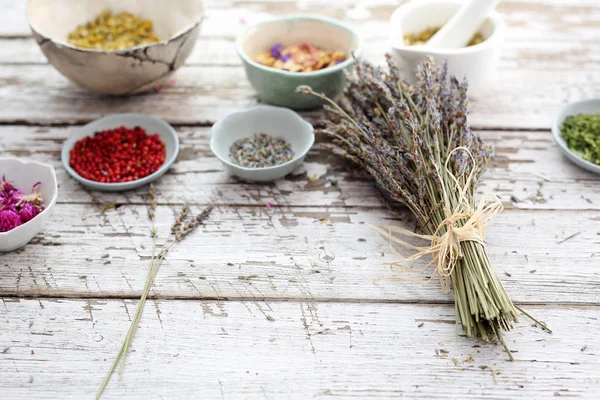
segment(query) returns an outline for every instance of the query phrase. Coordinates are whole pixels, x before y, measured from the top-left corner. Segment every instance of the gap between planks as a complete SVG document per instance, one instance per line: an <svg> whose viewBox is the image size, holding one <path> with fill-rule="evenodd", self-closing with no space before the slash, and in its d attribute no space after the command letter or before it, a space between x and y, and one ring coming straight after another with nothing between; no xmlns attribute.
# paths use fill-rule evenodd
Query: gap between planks
<svg viewBox="0 0 600 400"><path fill-rule="evenodd" d="M308 298L276 297L237 297L233 298L214 296L171 295L149 294L148 300L173 301L204 302L209 301L234 302L242 302L291 303L319 303L342 304L377 304L445 307L453 305L455 301L408 300L386 299L342 298L328 298L312 297ZM54 291L50 293L32 293L35 291L29 291L9 292L0 292L0 299L30 300L40 299L53 301L68 300L140 300L141 290L138 296L134 294L112 293L105 292L99 293L76 293L70 292L58 293ZM548 302L524 302L515 302L515 305L536 308L542 308L563 309L567 308L590 309L600 308L600 303L589 303L562 301L558 303Z"/></svg>
<svg viewBox="0 0 600 400"><path fill-rule="evenodd" d="M95 119L70 121L53 122L51 121L45 122L39 121L17 120L10 121L6 120L0 120L0 126L8 126L17 128L38 127L65 128L84 126ZM486 132L502 131L507 132L524 132L544 134L551 134L551 129L544 130L539 128L525 127L521 128L517 127L491 126L483 126L471 125L472 129L477 131ZM178 122L169 122L168 117L166 120L172 127L184 129L187 128L210 128L218 121ZM309 120L320 116L322 110L318 109L311 111L304 111L298 112L302 117ZM313 125L318 128L318 123ZM257 105L265 104L259 102Z"/></svg>
<svg viewBox="0 0 600 400"><path fill-rule="evenodd" d="M386 210L390 210L383 202L380 206L344 205L316 205L302 204L298 205L274 204L268 208L277 209L287 209L291 207L303 209L312 208L322 208L325 212L329 209L373 211ZM552 212L596 212L599 210L592 208L578 208L574 209L554 208L545 208L541 209L512 207L512 205L504 203L504 211L528 213L537 211ZM186 201L185 204L196 207L205 207L209 205L216 207L221 207L234 209L243 208L248 208L253 209L257 208L262 209L266 207L264 204L242 203L221 203L217 202L205 203L198 203ZM138 201L131 201L126 203L114 203L106 205L114 205L116 209L125 206L145 206L149 203ZM106 204L96 204L88 202L66 202L58 201L57 204L66 205L92 205L102 206ZM397 212L404 217L413 218L409 210L398 204ZM184 203L168 202L157 201L157 206L174 207L180 206ZM394 212L390 212L389 220L401 219ZM598 179L580 179L581 182L596 182Z"/></svg>

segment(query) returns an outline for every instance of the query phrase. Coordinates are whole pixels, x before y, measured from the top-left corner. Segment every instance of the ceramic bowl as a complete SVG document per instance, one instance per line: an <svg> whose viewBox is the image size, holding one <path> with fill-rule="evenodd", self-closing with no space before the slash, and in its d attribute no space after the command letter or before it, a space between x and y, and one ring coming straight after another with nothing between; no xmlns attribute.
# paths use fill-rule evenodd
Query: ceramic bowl
<svg viewBox="0 0 600 400"><path fill-rule="evenodd" d="M75 132L65 141L62 148L61 157L62 163L69 174L75 179L85 186L93 190L106 191L122 191L131 190L146 185L164 175L176 159L179 152L179 140L175 131L171 125L164 121L157 118L142 114L114 114L96 120L82 127L76 128ZM80 176L69 164L70 152L74 147L76 142L87 136L93 136L95 132L120 127L121 125L130 128L138 126L144 129L148 135L158 133L161 140L165 145L166 154L165 161L161 167L153 173L145 177L134 181L118 183L102 183L86 179Z"/></svg>
<svg viewBox="0 0 600 400"><path fill-rule="evenodd" d="M169 1L147 0L29 0L27 11L28 21L36 41L51 64L73 82L94 92L113 95L126 95L150 90L168 79L171 74L183 64L194 46L204 12L203 2L199 0L173 0ZM76 47L67 43L68 33L81 24L93 19L105 9L115 12L127 11L153 22L154 30L158 37L166 39L158 43L117 51L106 51Z"/></svg>
<svg viewBox="0 0 600 400"><path fill-rule="evenodd" d="M404 34L421 32L428 28L444 25L458 10L464 2L452 0L438 0L418 1L414 0L401 6L395 10L390 19L390 44L394 55L405 76L410 81L414 81L416 69L429 55L433 57L437 65L442 65L447 59L449 73L461 80L466 76L468 80L470 92L479 92L485 89L493 80L495 72L500 56L505 27L503 22L498 13L492 11L479 29L485 39L482 43L464 48L440 49L430 49L425 46L404 46Z"/></svg>
<svg viewBox="0 0 600 400"><path fill-rule="evenodd" d="M314 142L314 134L312 125L307 122L294 112L288 109L274 106L260 105L244 111L230 113L212 126L210 146L212 151L232 174L249 181L269 181L281 178L291 172L301 164ZM263 168L252 168L242 167L231 162L229 156L229 149L234 142L239 139L252 136L259 133L266 133L272 136L284 138L291 146L294 153L294 158L287 162L276 166Z"/></svg>
<svg viewBox="0 0 600 400"><path fill-rule="evenodd" d="M343 71L356 61L351 54L358 58L362 52L362 41L359 36L351 27L334 19L310 15L292 15L270 19L247 28L236 40L237 51L244 64L247 77L261 99L270 104L301 110L315 108L323 104L323 100L318 97L296 92L298 85L308 85L316 92L325 94L332 99L338 97L344 89L345 81ZM274 44L279 43L285 45L296 44L304 42L329 50L345 51L348 58L340 64L317 71L298 73L275 69L260 64L252 60L254 56L269 51Z"/></svg>
<svg viewBox="0 0 600 400"><path fill-rule="evenodd" d="M564 120L569 116L579 114L600 114L600 98L586 100L568 103L561 107L554 118L552 125L552 132L554 139L567 158L579 166L589 171L600 174L600 165L588 161L583 159L576 152L569 149L565 141L561 136L561 127Z"/></svg>
<svg viewBox="0 0 600 400"><path fill-rule="evenodd" d="M50 216L57 200L58 192L58 188L56 176L54 168L49 165L34 161L25 161L14 158L0 158L0 180L3 175L16 186L27 193L36 183L40 182L38 189L41 194L45 204L45 210L29 221L10 231L0 233L0 252L15 250L25 245L29 242L40 232Z"/></svg>

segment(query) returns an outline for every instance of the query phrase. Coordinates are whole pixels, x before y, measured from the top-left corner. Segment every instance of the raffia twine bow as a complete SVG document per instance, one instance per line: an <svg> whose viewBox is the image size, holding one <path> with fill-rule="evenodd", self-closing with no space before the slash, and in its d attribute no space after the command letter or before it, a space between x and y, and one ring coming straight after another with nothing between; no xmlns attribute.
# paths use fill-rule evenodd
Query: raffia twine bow
<svg viewBox="0 0 600 400"><path fill-rule="evenodd" d="M461 185L448 167L448 163L453 153L460 150L466 151L475 164L472 155L466 147L456 147L448 156L444 166L447 176L453 180L458 190L458 200L453 208L447 192L443 192L443 212L446 217L439 225L432 235L419 234L403 228L389 225L383 225L373 228L390 241L392 251L401 258L401 262L390 263L391 265L405 269L411 268L401 263L415 261L425 256L431 255L433 260L425 266L424 270L435 264L434 273L429 280L416 282L428 283L436 275L438 275L443 289L448 290L450 286L450 277L460 259L464 256L460 243L470 241L478 243L485 247L484 238L487 225L503 210L502 202L495 194L487 193L482 195L476 207L468 196L468 191L475 171L472 169L464 185ZM396 235L419 238L430 242L429 246L417 246L400 239ZM403 255L394 248L394 243L416 252L407 257ZM408 280L413 279L401 278Z"/></svg>

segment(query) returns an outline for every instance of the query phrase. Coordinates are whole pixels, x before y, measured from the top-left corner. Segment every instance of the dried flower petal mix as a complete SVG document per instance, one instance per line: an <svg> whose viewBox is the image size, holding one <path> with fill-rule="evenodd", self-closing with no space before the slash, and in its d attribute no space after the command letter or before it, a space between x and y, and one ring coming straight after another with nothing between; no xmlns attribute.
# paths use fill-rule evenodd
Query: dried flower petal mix
<svg viewBox="0 0 600 400"><path fill-rule="evenodd" d="M152 21L148 20L144 20L128 12L123 12L113 15L110 10L105 10L92 21L80 25L68 35L68 42L74 46L109 51L122 50L142 45L146 45L159 42L159 38L154 34Z"/></svg>
<svg viewBox="0 0 600 400"><path fill-rule="evenodd" d="M341 51L329 51L307 43L301 43L296 45L290 45L276 44L272 46L269 52L262 53L253 57L253 60L263 65L282 70L293 72L307 72L316 71L336 65L346 60L345 52Z"/></svg>

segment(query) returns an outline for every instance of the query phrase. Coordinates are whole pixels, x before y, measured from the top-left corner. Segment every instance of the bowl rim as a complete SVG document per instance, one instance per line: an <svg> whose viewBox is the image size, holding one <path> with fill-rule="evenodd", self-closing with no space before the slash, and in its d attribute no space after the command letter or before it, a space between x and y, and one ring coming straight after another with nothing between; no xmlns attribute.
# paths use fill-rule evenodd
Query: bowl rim
<svg viewBox="0 0 600 400"><path fill-rule="evenodd" d="M304 119L297 113L289 108L270 105L257 105L250 108L229 113L217 121L211 128L210 148L212 153L223 163L235 169L248 172L252 172L273 171L284 167L296 162L306 156L314 144L315 139L314 128L309 122ZM267 110L270 112L279 112L284 113L304 124L310 128L309 132L310 138L308 146L301 152L294 155L292 159L284 163L273 166L257 168L244 167L236 164L227 159L220 156L215 150L216 142L216 137L221 133L217 133L226 120L234 115L242 114L251 114L256 111L262 109Z"/></svg>
<svg viewBox="0 0 600 400"><path fill-rule="evenodd" d="M594 98L569 102L562 105L555 114L553 119L551 129L553 138L567 157L571 156L576 158L577 162L571 161L577 164L578 162L584 164L579 166L584 168L591 172L600 174L600 165L591 162L584 159L575 152L568 148L567 144L560 134L560 126L566 117L579 114L581 112L569 112L568 110L572 107L588 103L597 105L598 109L597 111L600 115L600 97Z"/></svg>
<svg viewBox="0 0 600 400"><path fill-rule="evenodd" d="M202 0L196 0L202 2L202 6L203 10L202 14L197 21L191 23L186 25L167 39L154 43L144 45L140 45L126 49L116 50L108 50L85 48L72 45L67 41L55 40L40 31L32 22L30 18L29 11L32 2L40 0L27 0L26 9L26 13L27 22L31 30L40 36L45 40L73 50L92 53L103 54L122 54L137 50L141 50L154 47L165 46L171 42L185 35L202 23L205 18L206 12L206 8ZM39 42L38 41L38 45L44 44Z"/></svg>
<svg viewBox="0 0 600 400"><path fill-rule="evenodd" d="M315 14L302 13L274 17L258 22L247 27L238 35L235 42L237 53L243 61L261 70L280 74L285 76L296 77L311 77L320 76L342 70L351 65L362 56L364 41L361 35L353 28L349 25L339 20L332 18ZM353 57L349 57L342 63L316 71L306 72L294 72L276 69L271 67L265 66L253 60L242 48L242 41L252 29L257 29L264 28L267 24L284 21L289 21L292 20L309 20L323 22L343 29L351 33L358 44Z"/></svg>
<svg viewBox="0 0 600 400"><path fill-rule="evenodd" d="M115 190L116 189L128 190L130 187L138 185L143 181L148 183L156 179L166 172L175 161L179 153L180 148L180 144L178 136L174 128L167 122L159 118L150 115L138 113L118 113L106 115L89 122L82 126L77 127L75 132L71 134L63 143L61 151L61 160L64 167L71 177L88 187L92 187ZM135 180L124 182L103 183L87 179L78 174L69 164L70 156L70 151L76 142L86 137L90 137L90 135L80 135L91 125L107 119L117 119L129 117L151 120L163 126L166 132L173 137L175 146L173 154L163 162L160 168L151 174Z"/></svg>
<svg viewBox="0 0 600 400"><path fill-rule="evenodd" d="M33 160L24 160L14 157L0 157L0 162L7 161L15 161L23 165L24 168L28 164L35 164L43 167L49 169L51 173L51 177L52 181L50 182L54 187L53 194L52 198L48 204L45 204L45 209L40 213L30 220L9 231L5 232L0 232L0 238L5 237L9 235L17 232L26 228L24 227L29 224L37 218L45 214L50 213L57 201L58 195L58 183L55 169L52 165L45 163Z"/></svg>
<svg viewBox="0 0 600 400"><path fill-rule="evenodd" d="M392 28L392 22L395 18L399 18L419 8L435 7L436 5L449 4L459 6L465 3L455 0L422 0L420 1L412 0L395 9L391 15L389 21L389 34L388 41L391 48L395 50L444 56L445 55L457 55L470 54L478 52L495 45L494 42L500 38L505 29L505 24L498 11L492 10L485 19L492 23L493 30L489 37L482 42L475 45L461 48L435 49L428 48L424 46L406 46L404 45L398 46L394 44Z"/></svg>

